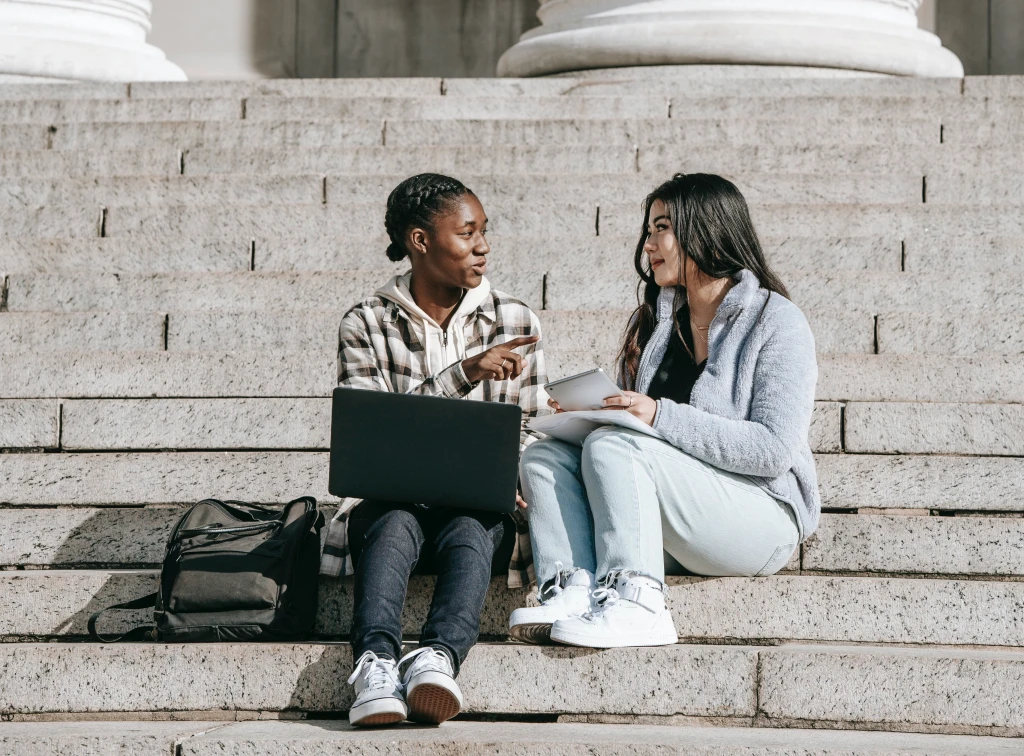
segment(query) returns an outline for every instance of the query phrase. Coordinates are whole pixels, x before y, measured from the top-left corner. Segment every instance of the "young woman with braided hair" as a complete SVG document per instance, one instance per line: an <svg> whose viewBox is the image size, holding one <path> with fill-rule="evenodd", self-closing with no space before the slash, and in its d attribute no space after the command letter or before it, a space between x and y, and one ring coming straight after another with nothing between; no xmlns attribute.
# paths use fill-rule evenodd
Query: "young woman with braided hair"
<svg viewBox="0 0 1024 756"><path fill-rule="evenodd" d="M405 180L389 195L385 224L390 240L387 255L394 263L409 258L412 270L391 280L345 315L340 326L338 384L357 388L520 404L526 416L536 416L543 405L545 374L538 319L524 303L492 289L485 276L490 248L486 239L487 219L479 199L458 180L435 174L422 174ZM528 528L523 517L433 507L364 501L332 521L321 570L329 575L355 572L352 644L356 667L349 682L355 685L356 700L349 713L352 725L385 725L408 719L438 724L459 713L463 697L455 680L461 663L478 638L480 617L492 574L507 573L512 588L527 583L530 561ZM402 629L401 616L410 574L415 570L438 573L431 606L417 649L401 659ZM522 447L533 440L524 430Z"/></svg>

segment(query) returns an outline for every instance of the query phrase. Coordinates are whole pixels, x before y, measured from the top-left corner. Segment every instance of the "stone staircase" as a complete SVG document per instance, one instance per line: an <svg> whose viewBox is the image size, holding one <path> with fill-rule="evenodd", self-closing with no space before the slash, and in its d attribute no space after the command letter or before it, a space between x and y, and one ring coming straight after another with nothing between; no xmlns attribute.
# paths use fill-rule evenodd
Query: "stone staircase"
<svg viewBox="0 0 1024 756"><path fill-rule="evenodd" d="M945 80L867 78L851 80L359 80L3 87L0 93L0 458L0 753L35 754L693 754L1010 754L1024 751L1024 655L1024 78ZM605 651L521 646L506 642L507 615L528 598L494 581L483 619L484 639L463 668L467 716L440 728L353 733L347 725L351 584L324 579L316 643L268 645L97 645L84 640L91 611L151 591L169 528L183 508L208 495L277 503L311 492L327 507L328 396L334 384L336 330L341 314L397 270L383 255L383 200L397 180L428 169L453 173L480 194L492 223L492 281L539 310L552 378L611 361L634 294L631 260L642 196L672 172L705 170L731 176L748 197L769 255L810 320L818 343L820 375L812 434L825 510L820 528L781 574L765 579L671 579L671 600L681 640L675 647ZM432 580L415 577L406 614L411 633L425 617ZM126 611L106 624L112 630L147 618Z"/></svg>

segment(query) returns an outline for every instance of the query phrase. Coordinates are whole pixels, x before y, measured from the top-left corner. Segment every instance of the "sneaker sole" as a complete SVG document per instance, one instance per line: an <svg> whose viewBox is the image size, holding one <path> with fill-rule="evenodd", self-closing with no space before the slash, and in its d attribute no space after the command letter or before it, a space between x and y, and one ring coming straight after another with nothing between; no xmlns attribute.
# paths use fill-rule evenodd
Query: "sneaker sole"
<svg viewBox="0 0 1024 756"><path fill-rule="evenodd" d="M522 624L516 625L510 628L509 634L512 639L525 643L537 645L550 645L552 641L551 637L552 623L534 623L532 624Z"/></svg>
<svg viewBox="0 0 1024 756"><path fill-rule="evenodd" d="M398 723L406 719L406 712L399 702L394 703L378 701L372 701L349 711L349 722L353 727L380 726L385 726Z"/></svg>
<svg viewBox="0 0 1024 756"><path fill-rule="evenodd" d="M413 721L424 723L440 724L456 716L461 710L461 704L454 694L445 687L429 683L422 683L406 696L409 709L408 718Z"/></svg>
<svg viewBox="0 0 1024 756"><path fill-rule="evenodd" d="M553 630L550 635L551 640L561 644L592 648L603 648L646 647L674 645L678 642L678 637L674 632L672 635L664 634L641 633L610 638L606 637L599 638L576 633L559 633Z"/></svg>

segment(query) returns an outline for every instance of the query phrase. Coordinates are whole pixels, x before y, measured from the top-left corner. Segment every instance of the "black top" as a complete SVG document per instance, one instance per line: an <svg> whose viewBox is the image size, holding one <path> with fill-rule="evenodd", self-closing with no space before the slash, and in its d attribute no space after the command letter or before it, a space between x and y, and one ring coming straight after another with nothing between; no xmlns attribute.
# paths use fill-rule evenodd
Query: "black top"
<svg viewBox="0 0 1024 756"><path fill-rule="evenodd" d="M689 319L688 307L684 304L677 314L679 329L673 328L672 336L662 361L658 368L647 393L652 398L656 400L664 398L682 404L689 404L693 385L702 374L707 360L697 364L693 356L693 339Z"/></svg>

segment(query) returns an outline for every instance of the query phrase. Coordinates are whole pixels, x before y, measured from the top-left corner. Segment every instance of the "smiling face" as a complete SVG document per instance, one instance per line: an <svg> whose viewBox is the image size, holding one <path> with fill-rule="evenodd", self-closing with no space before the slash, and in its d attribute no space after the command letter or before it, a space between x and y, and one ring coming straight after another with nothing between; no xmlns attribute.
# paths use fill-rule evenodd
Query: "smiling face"
<svg viewBox="0 0 1024 756"><path fill-rule="evenodd" d="M661 200L655 200L651 206L648 222L647 237L643 247L644 251L648 256L655 283L662 288L685 285L685 281L695 281L698 274L698 269L691 259L686 256L675 234L674 227L666 206Z"/></svg>
<svg viewBox="0 0 1024 756"><path fill-rule="evenodd" d="M487 219L481 203L475 195L467 194L450 204L449 208L435 217L430 228L413 228L409 230L407 246L411 256L414 276L426 278L437 285L452 288L470 289L479 286L487 270L487 256L491 250L486 239Z"/></svg>

